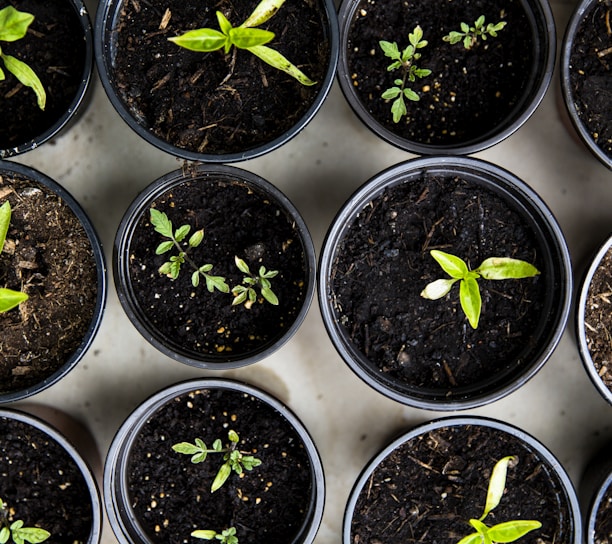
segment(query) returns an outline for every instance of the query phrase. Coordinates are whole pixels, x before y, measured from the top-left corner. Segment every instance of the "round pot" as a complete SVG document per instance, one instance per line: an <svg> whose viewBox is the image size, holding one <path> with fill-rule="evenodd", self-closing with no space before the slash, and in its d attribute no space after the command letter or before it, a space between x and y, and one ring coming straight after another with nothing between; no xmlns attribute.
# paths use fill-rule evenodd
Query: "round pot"
<svg viewBox="0 0 612 544"><path fill-rule="evenodd" d="M99 239L89 218L77 201L59 184L39 171L16 163L0 161L0 205L8 200L12 206L12 215L4 251L0 255L0 285L16 290L24 290L30 297L18 307L0 315L0 327L3 331L2 367L6 369L0 390L0 403L16 401L33 395L56 383L77 365L92 343L101 323L106 299L106 274L104 254ZM37 213L42 216L39 228L34 218Z"/></svg>
<svg viewBox="0 0 612 544"><path fill-rule="evenodd" d="M567 112L574 128L581 140L595 157L608 168L612 170L612 134L610 130L610 109L608 93L611 81L610 74L612 59L610 55L599 57L598 53L604 52L609 45L609 39L606 21L606 9L603 1L596 0L581 0L575 7L565 31L560 58L560 73L562 94Z"/></svg>
<svg viewBox="0 0 612 544"><path fill-rule="evenodd" d="M584 543L589 544L595 544L606 541L609 537L611 531L610 526L612 519L611 500L612 490L612 459L610 455L610 443L600 451L589 461L581 478L578 490L584 523Z"/></svg>
<svg viewBox="0 0 612 544"><path fill-rule="evenodd" d="M47 95L44 112L38 107L35 93L25 86L16 93L12 93L18 84L16 78L5 69L6 79L0 83L0 95L12 94L11 98L4 98L0 104L0 116L3 120L0 130L0 158L8 158L36 148L55 136L68 126L85 104L93 69L93 33L87 9L81 0L60 0L50 3L35 4L20 0L12 3L16 9L34 14L35 18L25 38L10 43L2 42L3 53L14 56L27 63L39 77ZM61 66L61 69L47 70L48 66Z"/></svg>
<svg viewBox="0 0 612 544"><path fill-rule="evenodd" d="M495 463L506 456L515 456L516 464L508 466L505 490L500 502L483 520L489 526L512 520L537 520L543 525L520 539L526 544L557 541L569 544L579 544L582 538L580 512L577 498L570 479L561 464L543 444L520 429L493 419L474 417L449 417L423 424L402 435L386 447L367 464L353 487L345 512L343 528L343 544L359 541L375 541L385 544L409 539L454 543L475 531L467 521L481 517L484 510L489 479Z"/></svg>
<svg viewBox="0 0 612 544"><path fill-rule="evenodd" d="M493 4L443 2L432 8L432 2L403 3L398 2L372 3L367 0L344 0L339 9L340 43L338 77L344 96L361 121L380 138L403 150L422 155L449 154L454 155L471 154L487 148L510 136L528 120L543 98L552 78L555 56L556 37L553 15L547 0L531 0L500 4L499 9L506 14L501 16ZM419 101L405 100L407 112L397 123L391 112L392 100L384 100L381 94L396 85L395 80L402 79L401 70L387 70L393 61L384 54L379 44L381 40L396 43L402 52L409 44L408 36L418 24L421 28L427 45L418 49L421 58L412 62L420 69L431 70L430 74L407 85L418 95ZM462 22L472 24L481 15L486 15L486 23L508 22L506 28L499 31L497 37L481 41L468 51L461 43L453 44L443 41L443 36L452 31L458 31ZM477 65L480 58L486 58L484 66ZM526 34L519 39L519 30ZM494 63L497 69L489 70Z"/></svg>
<svg viewBox="0 0 612 544"><path fill-rule="evenodd" d="M58 431L43 420L20 411L11 409L0 409L0 443L3 454L0 463L2 482L2 499L10 509L14 520L22 519L25 527L39 527L51 532L51 541L99 543L101 539L102 509L97 486L90 468L72 444Z"/></svg>
<svg viewBox="0 0 612 544"><path fill-rule="evenodd" d="M612 237L609 237L601 246L590 260L588 268L583 276L579 287L575 311L575 329L580 356L588 375L602 397L612 404L612 369L607 369L607 364L610 360L607 321L610 312L608 308L610 304L608 297L610 279L609 264L612 258Z"/></svg>
<svg viewBox="0 0 612 544"><path fill-rule="evenodd" d="M338 47L337 14L332 0L321 0L300 4L309 13L292 13L299 6L286 4L262 27L278 34L270 46L282 52L317 83L313 86L304 86L291 77L262 62L246 51L224 56L221 52L196 53L182 49L167 40L188 30L201 27L218 28L215 10L222 10L234 24L247 17L258 3L253 0L241 6L208 2L204 7L198 1L196 9L187 2L179 2L171 8L163 5L172 16L160 25L158 9L146 6L134 13L129 10L131 4L124 0L111 0L102 4L97 12L95 39L96 60L103 85L114 107L125 122L144 139L165 152L190 160L217 163L228 163L254 158L276 149L296 136L318 112L333 83L337 63ZM262 95L254 101L253 91L241 85L261 77L256 90L270 89L269 96ZM298 45L284 35L294 32L283 27L295 25L295 19L307 26L298 28ZM136 51L135 60L127 61L126 77L121 74L122 59L132 52ZM181 95L169 96L186 80L190 81ZM184 123L178 119L181 108L186 112ZM274 101L281 96L287 111ZM156 16L150 23L146 18L155 9ZM219 102L228 97L238 99L238 106L235 101ZM145 73L141 80L136 80L141 68ZM161 59L169 59L167 71ZM219 118L211 116L215 109L219 111ZM131 28L134 36L123 37ZM236 107L240 114L234 118Z"/></svg>
<svg viewBox="0 0 612 544"><path fill-rule="evenodd" d="M139 544L183 540L194 530L212 530L218 532L234 527L241 543L261 542L312 543L322 518L324 499L324 478L322 465L314 444L307 431L294 414L274 397L249 385L223 379L203 379L184 382L162 390L144 402L126 419L113 440L106 461L104 477L105 505L112 528L119 542ZM223 461L220 454L210 452L203 463L190 463L190 456L177 453L171 446L182 441L193 443L197 437L210 446L218 438L226 445L229 429L239 434L239 449L259 457L261 464L239 476L232 472L226 482L212 494L209 487ZM151 470L156 473L155 478L147 478ZM141 493L145 494L145 505L140 499Z"/></svg>
<svg viewBox="0 0 612 544"><path fill-rule="evenodd" d="M298 329L306 315L314 293L316 261L311 237L298 211L283 193L261 177L236 167L220 165L196 166L188 172L176 170L156 180L135 199L124 216L115 238L114 255L115 282L120 301L129 318L142 335L159 350L178 361L201 368L227 369L251 364L271 354L287 341ZM202 277L199 287L193 287L193 264L213 264L209 274L225 278L228 290L241 283L245 275L236 267L235 256L244 260L254 273L263 265L268 271L279 270L278 275L270 280L279 305L268 303L258 293L258 300L248 308L243 304L233 305L232 293L209 292ZM167 239L153 229L150 212L152 207L166 214L175 227L189 223L193 231L204 229L203 243L192 250L183 244L193 257L183 265L179 276L173 281L158 270L178 252L175 248L161 256L155 253L157 246Z"/></svg>
<svg viewBox="0 0 612 544"><path fill-rule="evenodd" d="M420 408L444 410L469 409L499 399L525 384L549 358L564 331L569 311L572 280L569 252L561 231L549 209L534 191L510 172L484 161L463 157L432 157L411 160L391 167L370 179L347 200L332 222L323 245L318 276L319 303L325 327L338 353L350 368L371 387L397 401ZM478 280L483 303L478 328L471 327L460 306L458 284L441 300L427 300L420 295L428 283L448 277L429 253L435 248L467 260L472 271L489 257L513 257L534 264L541 273L536 277L498 282ZM511 301L525 301L526 307Z"/></svg>

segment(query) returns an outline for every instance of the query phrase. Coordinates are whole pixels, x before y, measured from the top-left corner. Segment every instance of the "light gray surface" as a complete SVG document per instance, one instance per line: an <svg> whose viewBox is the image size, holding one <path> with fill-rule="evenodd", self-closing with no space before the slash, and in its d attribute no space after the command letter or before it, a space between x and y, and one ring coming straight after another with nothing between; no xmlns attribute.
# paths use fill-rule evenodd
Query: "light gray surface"
<svg viewBox="0 0 612 544"><path fill-rule="evenodd" d="M260 386L289 404L309 429L321 452L327 478L327 501L325 515L316 544L334 544L340 542L342 514L350 489L362 467L395 433L442 414L407 408L380 396L356 378L336 354L324 330L315 300L299 333L274 356L254 366L235 371L208 373L179 364L158 353L137 333L119 306L110 273L112 244L116 227L134 195L157 177L180 166L180 162L140 140L119 118L96 80L92 104L74 127L56 140L14 160L36 167L63 184L88 211L105 247L109 272L109 294L106 314L94 345L75 370L57 385L30 400L56 405L85 422L91 429L103 455L120 423L139 402L158 389L183 379L211 375L239 378ZM523 128L504 142L477 155L513 171L540 194L555 214L566 236L574 262L578 264L612 232L612 173L599 164L564 127L558 108L558 74L539 109ZM375 138L351 113L336 84L322 110L305 131L284 147L265 157L236 165L262 175L285 192L302 213L310 229L318 251L330 221L345 199L362 183L383 168L412 157ZM599 396L582 367L572 335L567 331L557 349L542 371L521 390L490 406L465 412L503 419L535 435L559 457L576 484L588 456L612 436L610 407ZM559 38L575 2L556 0L552 2ZM103 544L116 542L108 530Z"/></svg>

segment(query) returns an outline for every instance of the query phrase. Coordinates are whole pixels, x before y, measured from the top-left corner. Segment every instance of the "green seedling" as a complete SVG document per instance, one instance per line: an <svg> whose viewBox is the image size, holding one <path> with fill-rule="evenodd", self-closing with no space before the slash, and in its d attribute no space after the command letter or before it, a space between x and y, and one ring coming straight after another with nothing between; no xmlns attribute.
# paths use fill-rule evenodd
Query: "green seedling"
<svg viewBox="0 0 612 544"><path fill-rule="evenodd" d="M384 54L394 61L387 67L387 71L401 70L403 76L394 80L394 86L384 91L381 97L386 100L393 100L391 110L394 123L398 123L407 112L405 99L416 102L420 100L419 95L412 89L407 86L408 83L414 83L417 79L423 78L431 74L431 70L417 67L415 62L421 58L421 53L417 51L427 46L428 42L423 39L423 30L417 25L412 33L409 33L409 45L401 52L396 42L380 41L379 44Z"/></svg>
<svg viewBox="0 0 612 544"><path fill-rule="evenodd" d="M465 262L458 257L438 250L433 250L429 253L439 263L441 267L450 277L449 279L439 279L429 283L421 293L422 297L432 300L437 300L447 295L456 281L460 281L459 295L461 306L470 324L475 330L478 326L482 303L478 281L481 277L488 280L522 279L535 276L540 273L533 265L517 259L501 257L494 257L484 260L476 270L470 270Z"/></svg>
<svg viewBox="0 0 612 544"><path fill-rule="evenodd" d="M302 85L311 86L316 84L279 52L265 45L275 39L275 34L271 31L255 28L267 22L282 6L285 0L262 0L247 19L240 26L234 27L221 11L217 11L216 14L220 30L209 28L202 28L189 31L177 37L169 38L169 40L182 47L192 51L208 53L223 49L225 54L229 53L232 47L249 51L271 66L286 73L299 81Z"/></svg>
<svg viewBox="0 0 612 544"><path fill-rule="evenodd" d="M44 111L46 104L46 92L39 78L30 66L13 56L4 53L0 46L0 58L3 62L5 68L17 78L20 83L32 89L36 95L38 107ZM29 13L19 11L10 5L0 10L0 41L9 42L14 42L23 38L26 34L29 26L34 20L34 16ZM0 67L0 82L6 78L4 71Z"/></svg>
<svg viewBox="0 0 612 544"><path fill-rule="evenodd" d="M213 267L212 264L197 265L188 255L187 251L197 247L201 244L204 238L203 228L197 231L187 238L192 228L188 225L184 225L175 230L170 219L164 212L151 208L150 213L151 223L159 234L168 239L160 244L156 250L156 254L161 255L175 249L179 253L174 255L159 268L159 272L174 280L178 278L183 264L188 263L193 270L191 278L193 287L198 287L202 276L205 280L208 291L212 292L216 289L221 292L228 293L229 287L223 277L209 274ZM186 247L180 244L186 241Z"/></svg>
<svg viewBox="0 0 612 544"><path fill-rule="evenodd" d="M206 461L208 454L223 453L224 462L217 473L211 485L211 493L213 493L223 486L233 471L239 475L245 471L249 471L262 464L261 460L238 450L239 436L235 431L230 430L228 434L229 443L224 446L221 440L217 439L213 442L212 449L207 448L206 444L201 439L196 438L194 444L183 442L173 445L172 448L175 452L187 455L191 455L191 463L197 464Z"/></svg>
<svg viewBox="0 0 612 544"><path fill-rule="evenodd" d="M15 291L7 288L0 288L0 313L6 312L16 307L21 303L25 301L29 298L27 294L19 291ZM10 204L7 200L0 208L0 255L2 252L6 238L11 218L11 208Z"/></svg>
<svg viewBox="0 0 612 544"><path fill-rule="evenodd" d="M538 521L532 520L516 520L500 523L489 527L483 522L489 513L498 506L503 496L506 484L507 469L510 463L515 463L517 459L513 456L507 456L498 461L492 471L489 483L484 511L481 517L477 519L470 519L469 523L477 531L459 540L458 544L485 544L508 543L514 542L533 530L540 528L542 524Z"/></svg>
<svg viewBox="0 0 612 544"><path fill-rule="evenodd" d="M9 521L9 508L0 497L0 544L5 544L9 542L16 544L23 544L27 542L31 544L38 544L43 542L48 539L51 535L48 531L37 527L24 527L24 522L21 520Z"/></svg>
<svg viewBox="0 0 612 544"><path fill-rule="evenodd" d="M197 538L205 540L211 540L215 539L219 540L223 544L238 544L239 540L236 534L236 530L234 527L229 528L224 530L220 534L213 530L196 530L191 533L191 536Z"/></svg>
<svg viewBox="0 0 612 544"><path fill-rule="evenodd" d="M236 256L235 261L237 267L245 275L242 284L236 286L232 289L232 293L235 297L231 305L238 305L244 303L248 309L256 302L257 298L256 286L260 290L262 297L272 305L278 305L279 303L277 296L272 290L270 280L278 275L278 271L274 270L267 271L264 266L260 266L257 276L252 273L245 261Z"/></svg>
<svg viewBox="0 0 612 544"><path fill-rule="evenodd" d="M452 44L463 42L464 48L468 50L472 48L477 43L479 39L486 40L488 36L493 37L497 37L497 33L503 29L507 23L502 21L496 24L488 23L485 27L485 16L482 15L475 21L473 26L463 22L460 25L461 31L452 31L447 35L443 37L443 40Z"/></svg>

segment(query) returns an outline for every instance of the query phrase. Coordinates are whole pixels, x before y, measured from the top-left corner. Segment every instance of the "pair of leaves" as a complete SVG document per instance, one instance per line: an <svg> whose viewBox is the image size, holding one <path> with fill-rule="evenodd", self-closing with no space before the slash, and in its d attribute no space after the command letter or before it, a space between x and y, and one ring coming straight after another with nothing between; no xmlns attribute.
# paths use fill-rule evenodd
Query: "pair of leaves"
<svg viewBox="0 0 612 544"><path fill-rule="evenodd" d="M257 300L257 294L254 287L258 286L264 299L273 305L278 305L279 301L272 289L270 280L278 275L278 271L274 270L269 271L263 266L259 267L258 275L253 275L245 261L236 256L235 261L237 267L242 273L247 275L243 279L243 285L236 286L232 289L232 293L235 297L231 305L237 305L248 302L252 305Z"/></svg>
<svg viewBox="0 0 612 544"><path fill-rule="evenodd" d="M452 31L442 39L453 45L462 41L465 49L471 49L477 42L479 38L486 40L487 36L496 37L498 32L506 26L507 22L500 22L496 24L490 23L485 26L485 18L482 14L475 22L473 27L463 21L460 25L461 31Z"/></svg>
<svg viewBox="0 0 612 544"><path fill-rule="evenodd" d="M0 544L6 544L10 539L15 544L25 544L25 542L32 544L38 544L43 542L51 536L49 532L43 529L36 527L24 527L24 522L18 519L9 525L6 516L8 509L2 499L0 499Z"/></svg>
<svg viewBox="0 0 612 544"><path fill-rule="evenodd" d="M234 27L222 12L217 11L216 15L220 30L209 28L202 28L189 31L177 37L169 38L169 40L186 49L198 52L211 52L223 49L227 55L233 45L239 49L247 50L271 66L286 73L299 81L302 85L311 86L316 84L279 52L265 45L274 39L275 35L272 31L255 28L268 21L281 7L285 0L262 0L248 18L240 26Z"/></svg>
<svg viewBox="0 0 612 544"><path fill-rule="evenodd" d="M221 541L221 544L237 544L240 542L236 536L236 530L233 526L229 528L224 530L220 534L213 530L196 530L191 533L191 537L207 540L211 540L216 539Z"/></svg>
<svg viewBox="0 0 612 544"><path fill-rule="evenodd" d="M26 35L28 28L35 18L32 14L18 11L13 6L9 6L0 10L0 41L11 42L17 41L21 39ZM31 88L36 94L38 107L44 111L46 104L46 92L40 80L34 71L24 62L10 55L3 53L0 47L0 58L3 62L6 69L11 73L24 85ZM4 80L6 76L1 67L0 70L0 81Z"/></svg>
<svg viewBox="0 0 612 544"><path fill-rule="evenodd" d="M482 304L480 289L477 281L480 277L489 280L521 279L535 276L540 273L533 265L521 260L502 257L494 257L486 259L474 270L470 270L465 262L458 257L438 250L432 250L430 254L450 277L449 279L439 279L429 283L421 293L422 297L432 300L437 300L447 295L456 282L460 281L460 288L459 297L461 306L470 324L475 330L478 326Z"/></svg>
<svg viewBox="0 0 612 544"><path fill-rule="evenodd" d="M21 303L29 299L28 294L6 288L0 288L0 313L6 312L16 307ZM0 253L1 255L8 231L12 212L9 201L6 201L0 208Z"/></svg>

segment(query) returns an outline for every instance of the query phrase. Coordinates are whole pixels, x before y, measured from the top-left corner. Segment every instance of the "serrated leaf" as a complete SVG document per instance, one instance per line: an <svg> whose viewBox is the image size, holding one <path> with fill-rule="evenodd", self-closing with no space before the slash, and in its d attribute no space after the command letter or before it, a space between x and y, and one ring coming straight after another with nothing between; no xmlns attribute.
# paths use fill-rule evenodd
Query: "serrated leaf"
<svg viewBox="0 0 612 544"><path fill-rule="evenodd" d="M418 24L414 29L412 33L409 34L409 41L415 48L417 45L421 40L423 36L423 31L422 29Z"/></svg>
<svg viewBox="0 0 612 544"><path fill-rule="evenodd" d="M247 290L245 289L240 291L236 291L236 289L233 290L234 298L232 302L232 306L240 305L241 304L247 300Z"/></svg>
<svg viewBox="0 0 612 544"><path fill-rule="evenodd" d="M396 60L400 60L400 54L398 46L396 42L390 42L382 40L383 41L379 41L379 45L385 55L390 58Z"/></svg>
<svg viewBox="0 0 612 544"><path fill-rule="evenodd" d="M20 541L23 542L25 541L31 544L39 544L43 542L48 539L51 535L49 532L43 529L35 527L23 527L13 531L12 537L16 544Z"/></svg>
<svg viewBox="0 0 612 544"><path fill-rule="evenodd" d="M225 278L220 276L213 276L206 274L205 276L206 284L208 291L212 292L216 289L223 293L229 293L229 287L225 280Z"/></svg>
<svg viewBox="0 0 612 544"><path fill-rule="evenodd" d="M202 451L200 452L195 454L191 457L191 461L193 464L197 464L205 461L207 457L208 453L207 451Z"/></svg>
<svg viewBox="0 0 612 544"><path fill-rule="evenodd" d="M484 15L480 15L475 22L475 28L478 29L482 27L484 25L485 21L485 17Z"/></svg>
<svg viewBox="0 0 612 544"><path fill-rule="evenodd" d="M154 208L150 208L150 219L151 223L154 227L155 231L167 238L172 238L173 232L172 223L164 212L161 212Z"/></svg>
<svg viewBox="0 0 612 544"><path fill-rule="evenodd" d="M159 245L156 249L155 254L160 255L167 252L173 248L175 244L171 241L166 241L159 244Z"/></svg>
<svg viewBox="0 0 612 544"><path fill-rule="evenodd" d="M186 442L182 442L173 445L172 448L175 452L183 454L192 455L196 453L200 452L200 448L190 443Z"/></svg>
<svg viewBox="0 0 612 544"><path fill-rule="evenodd" d="M472 328L476 329L478 326L482 303L479 286L475 278L471 277L468 277L460 281L460 304Z"/></svg>
<svg viewBox="0 0 612 544"><path fill-rule="evenodd" d="M188 225L182 225L182 226L178 228L174 234L174 237L178 243L184 240L189 233L191 229L192 228Z"/></svg>
<svg viewBox="0 0 612 544"><path fill-rule="evenodd" d="M216 439L213 443L213 445L212 447L215 452L221 452L223 449L223 445L221 440L220 439Z"/></svg>
<svg viewBox="0 0 612 544"><path fill-rule="evenodd" d="M393 118L393 122L398 123L404 115L406 115L407 111L405 103L403 99L403 95L400 95L393 103L391 109L392 114Z"/></svg>

